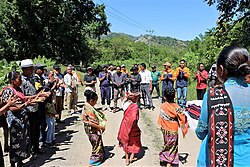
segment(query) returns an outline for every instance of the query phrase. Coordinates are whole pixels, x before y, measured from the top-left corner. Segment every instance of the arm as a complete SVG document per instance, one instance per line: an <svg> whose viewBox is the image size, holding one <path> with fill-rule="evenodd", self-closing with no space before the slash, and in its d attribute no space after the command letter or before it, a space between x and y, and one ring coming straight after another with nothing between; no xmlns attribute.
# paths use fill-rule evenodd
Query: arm
<svg viewBox="0 0 250 167"><path fill-rule="evenodd" d="M102 82L106 77L106 72L102 78L101 75L101 71L99 74L99 78L98 76L100 82Z"/></svg>
<svg viewBox="0 0 250 167"><path fill-rule="evenodd" d="M189 69L187 68L185 68L184 75L187 79L188 78L190 77Z"/></svg>
<svg viewBox="0 0 250 167"><path fill-rule="evenodd" d="M206 70L203 75L201 72L200 75L204 80L206 80L208 79L208 74Z"/></svg>
<svg viewBox="0 0 250 167"><path fill-rule="evenodd" d="M142 82L141 81L141 75L139 74L136 81L138 83Z"/></svg>
<svg viewBox="0 0 250 167"><path fill-rule="evenodd" d="M204 96L204 97L201 110L201 114L199 119L197 128L196 128L195 132L197 136L200 140L203 140L206 136L208 132L208 115L207 100L207 92Z"/></svg>
<svg viewBox="0 0 250 167"><path fill-rule="evenodd" d="M175 71L173 70L170 72L172 73L172 77L168 77L170 80L175 81L176 77Z"/></svg>

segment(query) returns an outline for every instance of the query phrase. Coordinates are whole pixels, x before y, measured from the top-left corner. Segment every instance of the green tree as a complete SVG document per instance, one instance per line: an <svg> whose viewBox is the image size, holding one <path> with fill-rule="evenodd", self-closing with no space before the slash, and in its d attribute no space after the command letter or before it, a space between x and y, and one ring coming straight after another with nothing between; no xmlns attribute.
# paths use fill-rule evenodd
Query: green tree
<svg viewBox="0 0 250 167"><path fill-rule="evenodd" d="M44 55L48 58L52 58L61 63L65 63L69 62L73 63L77 63L87 58L93 50L89 45L88 38L98 38L103 34L107 34L110 25L106 20L106 16L104 11L105 7L104 5L95 5L92 0L33 0L2 0L0 8L1 18L0 34L5 34L4 39L0 43L0 47L2 52L2 56L10 60L10 55L19 55L14 57L14 59L33 58L39 55ZM10 43L10 49L6 45Z"/></svg>

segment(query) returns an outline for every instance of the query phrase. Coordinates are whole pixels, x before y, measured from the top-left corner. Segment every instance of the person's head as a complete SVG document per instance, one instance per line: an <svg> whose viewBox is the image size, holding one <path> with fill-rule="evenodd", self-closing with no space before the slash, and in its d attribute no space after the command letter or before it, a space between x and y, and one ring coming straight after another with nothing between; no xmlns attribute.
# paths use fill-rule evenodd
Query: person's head
<svg viewBox="0 0 250 167"><path fill-rule="evenodd" d="M49 70L47 73L47 75L49 79L54 78L54 71L53 70Z"/></svg>
<svg viewBox="0 0 250 167"><path fill-rule="evenodd" d="M103 65L102 68L103 71L107 71L107 65Z"/></svg>
<svg viewBox="0 0 250 167"><path fill-rule="evenodd" d="M23 73L26 77L32 77L32 76L34 72L34 65L31 59L26 59L21 61L21 65Z"/></svg>
<svg viewBox="0 0 250 167"><path fill-rule="evenodd" d="M141 63L141 70L145 70L146 68L146 64L145 63Z"/></svg>
<svg viewBox="0 0 250 167"><path fill-rule="evenodd" d="M165 70L167 70L171 69L171 63L167 62L163 65Z"/></svg>
<svg viewBox="0 0 250 167"><path fill-rule="evenodd" d="M125 71L126 70L126 66L123 64L121 67L121 69Z"/></svg>
<svg viewBox="0 0 250 167"><path fill-rule="evenodd" d="M248 51L244 48L239 47L235 46L230 46L224 48L219 55L218 59L217 60L217 69L216 67L217 76L220 82L224 83L229 77L243 77L250 65L250 60Z"/></svg>
<svg viewBox="0 0 250 167"><path fill-rule="evenodd" d="M98 97L98 95L94 92L90 90L86 90L84 93L84 97L85 96L88 103L92 106L93 106L97 103Z"/></svg>
<svg viewBox="0 0 250 167"><path fill-rule="evenodd" d="M135 103L138 102L138 101L140 97L140 93L130 93L127 95L127 99L130 100Z"/></svg>
<svg viewBox="0 0 250 167"><path fill-rule="evenodd" d="M93 68L92 67L88 67L87 70L88 75L92 75L93 73Z"/></svg>
<svg viewBox="0 0 250 167"><path fill-rule="evenodd" d="M152 71L155 72L156 70L156 66L152 66Z"/></svg>
<svg viewBox="0 0 250 167"><path fill-rule="evenodd" d="M186 61L183 59L179 61L181 62L179 62L180 64L181 69L182 68L186 67L185 66Z"/></svg>
<svg viewBox="0 0 250 167"><path fill-rule="evenodd" d="M138 72L138 68L134 66L129 70L134 74L137 74Z"/></svg>
<svg viewBox="0 0 250 167"><path fill-rule="evenodd" d="M56 74L57 74L61 73L61 69L59 65L54 65L53 68Z"/></svg>
<svg viewBox="0 0 250 167"><path fill-rule="evenodd" d="M45 67L47 67L41 64L37 64L35 67L35 73L40 76L43 76L41 75L47 72L47 70L43 68Z"/></svg>
<svg viewBox="0 0 250 167"><path fill-rule="evenodd" d="M175 94L175 89L173 87L169 87L165 89L164 92L164 97L167 102L174 102Z"/></svg>
<svg viewBox="0 0 250 167"><path fill-rule="evenodd" d="M199 63L199 70L202 71L203 71L205 67L204 64L205 63Z"/></svg>
<svg viewBox="0 0 250 167"><path fill-rule="evenodd" d="M66 69L66 70L68 74L72 74L72 69L69 65Z"/></svg>
<svg viewBox="0 0 250 167"><path fill-rule="evenodd" d="M134 64L134 67L138 68L138 64Z"/></svg>
<svg viewBox="0 0 250 167"><path fill-rule="evenodd" d="M9 73L8 76L8 80L9 84L14 85L12 86L17 87L21 86L22 82L20 73L17 71L13 71Z"/></svg>
<svg viewBox="0 0 250 167"><path fill-rule="evenodd" d="M116 68L116 72L119 73L121 72L121 66L117 66Z"/></svg>

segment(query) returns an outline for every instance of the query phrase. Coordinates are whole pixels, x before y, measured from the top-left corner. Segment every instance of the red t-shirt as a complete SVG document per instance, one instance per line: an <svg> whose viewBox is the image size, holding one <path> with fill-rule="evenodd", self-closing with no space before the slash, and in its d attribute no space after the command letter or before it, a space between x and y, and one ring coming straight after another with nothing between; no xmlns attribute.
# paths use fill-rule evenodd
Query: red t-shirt
<svg viewBox="0 0 250 167"><path fill-rule="evenodd" d="M197 78L197 85L196 89L206 89L207 85L208 72L205 70L204 69L201 73L201 74L203 77L200 76L200 74L196 74Z"/></svg>

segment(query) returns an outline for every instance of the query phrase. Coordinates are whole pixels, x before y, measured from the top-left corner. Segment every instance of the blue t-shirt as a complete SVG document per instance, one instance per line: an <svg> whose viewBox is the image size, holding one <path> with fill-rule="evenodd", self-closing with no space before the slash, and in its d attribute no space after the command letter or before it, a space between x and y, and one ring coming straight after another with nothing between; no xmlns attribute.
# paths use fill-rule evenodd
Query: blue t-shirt
<svg viewBox="0 0 250 167"><path fill-rule="evenodd" d="M106 87L110 86L111 73L109 72L105 72L107 73L105 79L100 82L100 86L106 86ZM103 70L101 73L100 71L98 78L103 78L105 74L105 73ZM109 78L110 75L110 80Z"/></svg>

